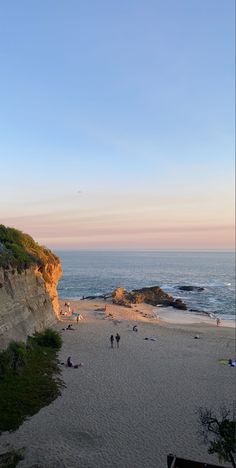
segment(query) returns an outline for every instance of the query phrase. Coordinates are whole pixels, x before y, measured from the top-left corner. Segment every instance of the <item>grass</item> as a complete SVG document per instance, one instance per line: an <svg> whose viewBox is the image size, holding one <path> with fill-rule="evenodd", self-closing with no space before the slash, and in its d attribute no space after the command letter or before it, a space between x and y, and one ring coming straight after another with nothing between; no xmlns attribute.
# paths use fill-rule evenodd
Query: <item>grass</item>
<svg viewBox="0 0 236 468"><path fill-rule="evenodd" d="M35 264L40 267L43 277L45 276L46 282L50 276L46 270L45 266L52 264L59 263L59 259L48 249L39 245L38 243L34 241L32 237L16 229L7 227L0 225L0 267L7 269L12 268L16 268L18 272L21 272Z"/></svg>
<svg viewBox="0 0 236 468"><path fill-rule="evenodd" d="M0 432L5 431L14 431L22 424L25 419L35 414L43 407L48 405L61 394L61 390L63 383L60 377L60 370L57 357L57 350L60 344L55 349L47 340L47 346L43 346L38 343L39 335L44 336L45 332L29 338L26 345L22 343L15 343L10 345L7 350L0 353ZM25 346L24 352L22 352L23 346ZM46 335L48 338L48 330Z"/></svg>

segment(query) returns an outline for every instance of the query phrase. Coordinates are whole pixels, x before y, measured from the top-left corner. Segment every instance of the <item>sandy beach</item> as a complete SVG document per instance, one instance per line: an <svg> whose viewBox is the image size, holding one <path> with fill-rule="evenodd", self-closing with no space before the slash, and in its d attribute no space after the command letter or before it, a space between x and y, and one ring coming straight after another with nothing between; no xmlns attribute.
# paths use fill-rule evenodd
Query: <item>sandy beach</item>
<svg viewBox="0 0 236 468"><path fill-rule="evenodd" d="M167 453L173 453L179 456L217 464L217 458L208 454L206 446L202 445L197 433L198 425L196 410L200 405L217 409L224 405L231 409L234 401L235 379L235 368L219 363L220 359L234 358L234 328L225 326L217 327L215 322L205 317L183 315L172 310L142 305L130 309L112 305L101 300L87 301L70 301L71 308L82 315L83 319L77 323L64 315L56 327L63 335L63 346L59 356L60 362L65 362L69 354L75 363L83 362L83 367L73 370L62 365L62 377L66 386L62 391L62 395L50 405L28 420L14 433L4 433L0 439L1 452L14 448L25 447L25 459L17 466L27 468L79 467L84 468L165 468ZM118 332L121 337L120 348L111 349L109 336ZM73 322L73 331L61 330ZM138 333L132 331L135 323L138 327ZM159 318L153 318L157 313Z"/></svg>

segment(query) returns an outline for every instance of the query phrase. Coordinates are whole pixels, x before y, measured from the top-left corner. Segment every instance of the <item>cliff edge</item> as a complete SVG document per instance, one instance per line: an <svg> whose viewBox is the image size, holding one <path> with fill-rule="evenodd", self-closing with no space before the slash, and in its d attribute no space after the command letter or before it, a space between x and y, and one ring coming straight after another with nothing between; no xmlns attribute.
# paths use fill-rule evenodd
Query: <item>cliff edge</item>
<svg viewBox="0 0 236 468"><path fill-rule="evenodd" d="M15 229L0 225L0 349L4 348L12 340L25 340L28 335L41 330L55 322L59 310L57 290L57 284L62 272L59 258L50 251L44 247L39 246L30 236Z"/></svg>

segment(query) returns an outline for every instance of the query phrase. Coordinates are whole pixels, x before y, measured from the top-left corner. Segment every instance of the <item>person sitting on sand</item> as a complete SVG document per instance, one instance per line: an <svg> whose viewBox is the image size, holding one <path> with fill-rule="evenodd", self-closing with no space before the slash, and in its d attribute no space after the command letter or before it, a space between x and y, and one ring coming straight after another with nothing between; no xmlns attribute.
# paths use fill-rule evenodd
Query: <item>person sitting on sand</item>
<svg viewBox="0 0 236 468"><path fill-rule="evenodd" d="M231 359L230 358L228 362L231 367L236 367L236 361Z"/></svg>
<svg viewBox="0 0 236 468"><path fill-rule="evenodd" d="M79 312L77 315L77 324L78 322L79 321L83 319L83 317Z"/></svg>
<svg viewBox="0 0 236 468"><path fill-rule="evenodd" d="M73 329L71 324L70 323L66 329L67 330L75 330Z"/></svg>
<svg viewBox="0 0 236 468"><path fill-rule="evenodd" d="M74 365L72 361L71 360L71 356L69 356L67 360L67 367L73 368L77 368L83 366L83 363L81 363Z"/></svg>
<svg viewBox="0 0 236 468"><path fill-rule="evenodd" d="M71 360L71 356L69 356L67 360L67 366L70 367L74 367L74 365Z"/></svg>
<svg viewBox="0 0 236 468"><path fill-rule="evenodd" d="M134 325L133 327L133 331L138 332L138 330L137 325Z"/></svg>

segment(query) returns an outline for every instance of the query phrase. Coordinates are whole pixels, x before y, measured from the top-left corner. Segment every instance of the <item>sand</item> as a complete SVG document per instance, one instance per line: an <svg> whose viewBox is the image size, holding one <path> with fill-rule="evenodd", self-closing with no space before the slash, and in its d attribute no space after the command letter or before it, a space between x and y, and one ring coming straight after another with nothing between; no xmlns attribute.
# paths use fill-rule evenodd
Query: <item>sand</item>
<svg viewBox="0 0 236 468"><path fill-rule="evenodd" d="M84 366L73 370L62 366L62 374L66 387L59 398L27 421L14 433L4 433L0 439L0 451L26 446L25 459L17 466L31 468L75 467L84 468L153 468L166 467L166 457L169 452L179 456L217 464L217 459L207 453L207 448L201 444L197 431L198 427L196 410L200 405L217 409L225 404L230 408L234 401L235 368L218 363L221 358L234 358L234 328L217 327L214 322L197 317L191 322L179 322L175 312L160 308L158 312L160 319L153 319L153 307L143 305L129 309L109 304L104 312L105 301L75 301L70 307L80 311L84 318L78 323L73 323L74 331L62 331L70 322L66 316L56 327L63 335L63 347L60 353L60 360L65 361L70 354L75 362L83 362ZM120 349L110 349L109 336L118 332L121 336ZM138 325L138 333L131 331L134 324ZM146 337L155 337L157 341L145 340ZM197 333L200 339L193 339Z"/></svg>

